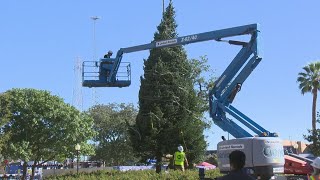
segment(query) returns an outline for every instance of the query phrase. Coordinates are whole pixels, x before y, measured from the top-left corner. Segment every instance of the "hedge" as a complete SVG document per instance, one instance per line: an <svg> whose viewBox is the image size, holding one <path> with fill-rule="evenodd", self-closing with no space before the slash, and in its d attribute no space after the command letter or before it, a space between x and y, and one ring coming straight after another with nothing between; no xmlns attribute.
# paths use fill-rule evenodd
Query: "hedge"
<svg viewBox="0 0 320 180"><path fill-rule="evenodd" d="M173 170L166 172L164 171L159 174L156 173L155 170L128 171L122 172L123 171L112 170L99 170L101 171L97 171L89 173L82 172L78 174L70 174L46 177L45 179L54 180L142 180L150 180L148 179L157 180L199 180L199 174L198 170L186 170L185 172L177 171L173 171ZM221 176L220 172L217 168L216 170L209 170L205 171L206 176L204 177L209 178L213 178Z"/></svg>

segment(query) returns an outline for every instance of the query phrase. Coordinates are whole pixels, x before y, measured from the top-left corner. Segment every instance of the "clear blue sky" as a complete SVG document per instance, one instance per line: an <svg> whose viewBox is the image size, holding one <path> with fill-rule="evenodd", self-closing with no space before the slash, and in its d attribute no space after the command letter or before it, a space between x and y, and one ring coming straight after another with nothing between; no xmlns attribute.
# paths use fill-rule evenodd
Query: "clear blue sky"
<svg viewBox="0 0 320 180"><path fill-rule="evenodd" d="M74 103L73 99L79 99L82 91L84 109L97 103L123 102L137 104L140 84L139 76L143 74L143 60L148 57L149 51L138 52L124 55L123 61L131 61L132 69L132 85L127 88L96 88L94 93L93 89L81 88L75 83L80 79L75 76L74 68L77 57L83 60L93 60L94 56L98 58L110 49L116 52L119 48L132 46L150 42L162 16L162 0L142 1L119 0L115 1L96 0L90 1L63 0L51 1L29 0L31 1L3 0L0 6L0 92L15 88L32 88L48 90L64 98L67 103ZM256 1L252 0L242 1L215 1L209 0L195 1L173 0L176 11L176 20L178 24L178 32L180 36L254 23L260 23L261 27L263 60L243 85L242 90L236 98L233 105L269 131L278 132L283 139L303 140L302 135L307 133L306 129L311 128L311 110L312 98L310 94L302 96L296 82L297 75L306 64L320 59L320 36L319 13L320 1L313 0L309 1ZM238 49L225 44L220 44L213 41L185 46L189 58L197 58L203 55L207 55L210 64L218 76L231 61ZM214 149L222 134L227 136L227 132L222 132L218 127L214 126L206 132L209 149ZM96 40L93 42L93 21L90 16L97 16L101 17L96 23ZM93 50L96 43L96 51ZM169 1L165 0L166 6Z"/></svg>

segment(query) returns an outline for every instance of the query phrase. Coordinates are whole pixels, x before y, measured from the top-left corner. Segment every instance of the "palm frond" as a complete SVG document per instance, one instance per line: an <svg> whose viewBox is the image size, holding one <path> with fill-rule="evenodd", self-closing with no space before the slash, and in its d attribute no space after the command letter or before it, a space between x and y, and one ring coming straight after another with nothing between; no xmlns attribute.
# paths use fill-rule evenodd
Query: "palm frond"
<svg viewBox="0 0 320 180"><path fill-rule="evenodd" d="M310 63L309 66L309 68L311 72L309 73L314 73L316 70L315 63Z"/></svg>
<svg viewBox="0 0 320 180"><path fill-rule="evenodd" d="M307 77L309 75L307 73L301 72L297 74L299 75L297 76Z"/></svg>
<svg viewBox="0 0 320 180"><path fill-rule="evenodd" d="M312 92L312 90L313 88L320 89L320 62L318 61L319 62L310 63L302 68L305 71L298 73L297 83L298 81L299 85L299 89L300 89L302 94L304 94L308 92Z"/></svg>
<svg viewBox="0 0 320 180"><path fill-rule="evenodd" d="M303 89L305 87L312 87L312 84L310 82L306 81L305 81L300 84L299 85L299 89Z"/></svg>
<svg viewBox="0 0 320 180"><path fill-rule="evenodd" d="M304 70L307 72L308 75L311 71L310 68L310 66L308 65L306 66L304 66L303 69Z"/></svg>
<svg viewBox="0 0 320 180"><path fill-rule="evenodd" d="M308 81L306 77L298 77L297 80L297 82L304 83L302 82Z"/></svg>
<svg viewBox="0 0 320 180"><path fill-rule="evenodd" d="M318 70L320 70L320 61L318 61L313 64L315 64L315 68Z"/></svg>
<svg viewBox="0 0 320 180"><path fill-rule="evenodd" d="M301 93L304 94L312 91L312 86L305 86L301 88Z"/></svg>

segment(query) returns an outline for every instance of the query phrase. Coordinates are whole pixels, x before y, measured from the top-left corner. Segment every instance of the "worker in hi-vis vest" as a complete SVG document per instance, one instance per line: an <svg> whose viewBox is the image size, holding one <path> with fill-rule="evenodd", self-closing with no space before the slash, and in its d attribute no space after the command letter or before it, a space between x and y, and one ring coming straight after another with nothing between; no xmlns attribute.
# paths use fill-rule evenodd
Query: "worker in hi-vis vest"
<svg viewBox="0 0 320 180"><path fill-rule="evenodd" d="M174 158L174 168L175 170L179 170L184 171L185 168L183 167L186 165L186 167L188 167L188 163L185 153L183 151L183 146L179 145L178 147L178 151L176 153L175 151ZM187 163L185 164L183 163Z"/></svg>
<svg viewBox="0 0 320 180"><path fill-rule="evenodd" d="M310 180L320 180L320 157L316 157L318 158L315 158L311 164L311 166L312 166L314 170L313 174L309 177L307 178Z"/></svg>

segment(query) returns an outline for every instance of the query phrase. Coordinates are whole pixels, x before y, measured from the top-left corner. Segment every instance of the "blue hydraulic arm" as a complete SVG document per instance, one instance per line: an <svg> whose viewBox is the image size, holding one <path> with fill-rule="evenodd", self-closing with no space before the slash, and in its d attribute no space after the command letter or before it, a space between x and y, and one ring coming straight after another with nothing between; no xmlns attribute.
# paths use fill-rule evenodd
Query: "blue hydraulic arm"
<svg viewBox="0 0 320 180"><path fill-rule="evenodd" d="M216 40L220 42L221 38L224 38L241 35L249 34L256 29L257 29L257 24L251 24L253 25L248 25L237 27L208 32L190 35L171 39L159 41L155 41L151 43L125 48L121 48L117 53L117 54L114 67L112 71L111 72L111 81L115 81L116 74L118 70L119 66L121 62L122 56L124 53L128 53L145 50L157 48L171 47L181 45L185 45L190 43L194 43L212 40ZM239 45L243 45L243 42L235 41L227 41L231 44Z"/></svg>
<svg viewBox="0 0 320 180"><path fill-rule="evenodd" d="M209 95L210 115L217 126L228 132L236 138L246 137L250 137L254 136L238 125L231 119L226 116L226 112L232 116L248 128L259 136L275 137L278 136L276 133L271 133L242 113L233 106L231 104L236 95L240 90L243 83L260 62L262 58L259 51L259 30L257 25L256 29L252 30L251 34L251 38L248 43L243 45L242 49L240 51L222 74L217 80L214 87L210 90Z"/></svg>
<svg viewBox="0 0 320 180"><path fill-rule="evenodd" d="M99 65L99 76L98 80L87 80L83 78L83 85L87 87L125 87L130 85L131 80L119 80L118 78L119 68L122 60L123 54L128 53L157 48L171 47L212 40L229 42L229 44L242 46L242 48L227 68L217 80L213 89L209 93L210 115L215 123L221 128L237 138L244 137L251 137L252 135L230 119L226 117L226 113L228 113L255 133L259 135L270 136L275 136L275 134L271 133L263 128L231 105L231 104L237 93L241 88L242 84L260 62L262 58L258 50L259 34L258 24L251 24L248 25L195 34L176 38L158 41L154 41L150 43L131 47L123 48L118 50L115 58L108 57L100 60ZM230 40L224 40L222 39L241 35L251 35L250 41L246 42ZM127 67L127 72L130 72L130 66ZM84 68L83 70L83 77L85 76Z"/></svg>
<svg viewBox="0 0 320 180"><path fill-rule="evenodd" d="M86 65L84 61L83 68L83 86L88 87L125 87L131 85L131 80L118 80L119 67L120 67L122 59L124 53L130 53L145 50L156 48L172 47L174 46L185 45L190 43L194 43L212 40L220 41L224 38L242 35L246 35L251 34L257 29L257 24L248 25L230 28L191 35L184 36L176 38L158 41L154 41L150 43L131 47L123 48L119 49L116 54L116 58L111 58L111 57L100 59L100 62L95 63L97 67L99 67L98 79L86 79L87 75L93 72L85 72ZM231 40L226 42L230 44L237 45L245 45L245 42L233 41ZM130 72L130 66L127 67L128 71L126 72Z"/></svg>

